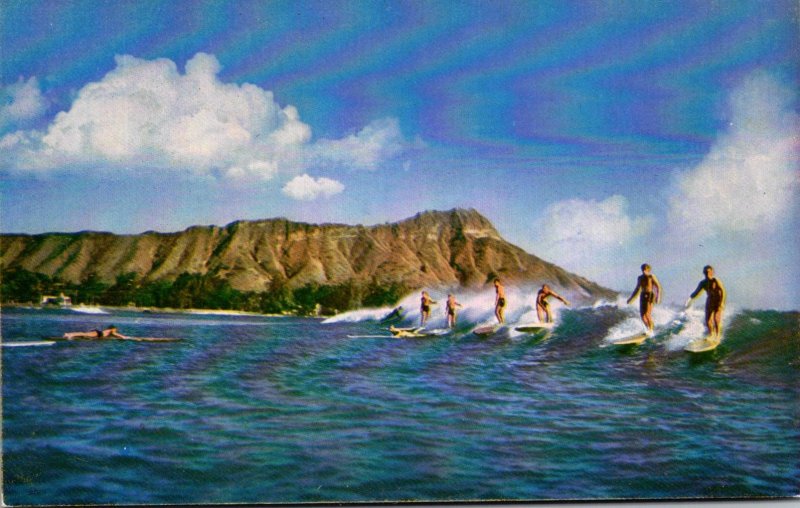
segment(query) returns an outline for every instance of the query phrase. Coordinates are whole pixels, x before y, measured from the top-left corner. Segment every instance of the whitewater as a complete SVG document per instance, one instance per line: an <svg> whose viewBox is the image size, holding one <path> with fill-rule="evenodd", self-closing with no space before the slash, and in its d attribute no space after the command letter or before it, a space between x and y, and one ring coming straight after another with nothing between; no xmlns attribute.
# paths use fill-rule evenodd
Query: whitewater
<svg viewBox="0 0 800 508"><path fill-rule="evenodd" d="M654 306L652 314L656 329L650 340L659 341L669 351L681 351L691 342L706 335L705 316L702 306L696 304L687 308L668 304ZM556 330L565 313L579 313L601 309L618 314L623 318L604 332L600 347L609 345L618 340L647 331L639 315L638 300L628 305L625 297L621 295L614 300L599 300L589 305L567 306L553 298L549 299ZM341 313L323 320L322 324L370 322L388 322L405 327L422 326L418 292L404 296L394 307L368 308ZM462 306L458 308L458 325L454 331L455 335L469 333L472 329L498 323L494 314L494 293L490 291L476 292L463 292L456 298ZM505 312L506 334L512 338L525 337L526 333L514 330L516 326L539 322L535 307L535 295L538 288L506 288L507 305ZM438 303L433 305L430 317L424 325L427 329L439 330L447 327L444 305L449 293L431 291L431 297ZM728 306L723 316L723 331L738 314L737 308ZM400 317L396 317L398 308L402 311Z"/></svg>

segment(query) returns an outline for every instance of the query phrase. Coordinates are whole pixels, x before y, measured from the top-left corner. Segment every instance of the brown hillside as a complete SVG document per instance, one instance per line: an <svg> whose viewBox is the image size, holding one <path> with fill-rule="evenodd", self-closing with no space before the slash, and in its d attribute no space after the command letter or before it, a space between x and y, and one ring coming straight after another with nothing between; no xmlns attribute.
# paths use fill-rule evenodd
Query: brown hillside
<svg viewBox="0 0 800 508"><path fill-rule="evenodd" d="M612 291L542 260L503 240L490 222L475 210L457 209L445 212L425 212L400 222L366 227L335 224L314 225L279 219L234 222L224 227L196 226L177 233L145 233L138 235L119 235L92 232L25 235L7 234L0 236L0 266L4 271L18 267L78 283L92 273L109 283L122 273L134 272L145 281L173 280L183 272L215 275L226 280L236 289L250 291L267 291L275 281L292 289L312 283L322 285L356 282L398 283L410 289L426 287L479 287L497 276L509 283L539 284L547 282L585 300L613 296Z"/></svg>

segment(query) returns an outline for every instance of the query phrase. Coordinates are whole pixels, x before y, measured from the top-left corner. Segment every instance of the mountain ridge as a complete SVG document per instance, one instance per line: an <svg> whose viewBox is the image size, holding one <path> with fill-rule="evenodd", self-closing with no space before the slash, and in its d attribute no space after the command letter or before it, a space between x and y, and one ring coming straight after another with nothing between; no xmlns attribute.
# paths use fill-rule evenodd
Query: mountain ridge
<svg viewBox="0 0 800 508"><path fill-rule="evenodd" d="M74 233L0 234L0 267L3 271L18 268L77 283L91 275L110 283L120 275L134 273L141 281L173 281L183 273L211 275L226 281L236 290L262 292L279 287L297 288L309 285L333 285L351 282L360 284L399 285L410 290L422 288L482 287L497 276L508 283L548 283L585 300L613 297L615 292L539 258L504 240L491 222L476 210L456 208L448 211L425 211L396 222L366 226L335 223L314 224L279 218L234 221L224 226L196 225L180 231L163 233L154 231L120 235L108 232L84 231Z"/></svg>

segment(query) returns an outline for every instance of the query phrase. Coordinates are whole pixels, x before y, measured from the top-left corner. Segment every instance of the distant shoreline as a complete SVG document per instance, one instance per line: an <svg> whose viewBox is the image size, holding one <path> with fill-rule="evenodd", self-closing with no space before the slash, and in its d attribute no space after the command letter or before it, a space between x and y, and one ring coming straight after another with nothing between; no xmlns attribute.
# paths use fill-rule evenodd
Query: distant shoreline
<svg viewBox="0 0 800 508"><path fill-rule="evenodd" d="M288 312L282 313L261 313L249 311L233 310L192 308L188 309L172 308L122 306L104 305L75 305L68 307L64 307L52 306L48 307L29 303L4 303L0 305L0 310L7 308L18 308L40 310L71 310L81 315L81 311L75 309L89 309L94 308L106 310L113 310L134 312L139 313L152 313L181 314L217 316L248 316L271 317L329 317L333 315L307 316ZM93 315L89 313L84 313L87 315Z"/></svg>

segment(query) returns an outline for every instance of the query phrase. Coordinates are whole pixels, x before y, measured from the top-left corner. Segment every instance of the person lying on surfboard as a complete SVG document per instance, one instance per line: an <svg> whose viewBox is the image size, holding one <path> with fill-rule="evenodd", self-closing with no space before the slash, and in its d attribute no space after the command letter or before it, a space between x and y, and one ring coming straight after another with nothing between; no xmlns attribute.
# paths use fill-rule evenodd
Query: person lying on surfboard
<svg viewBox="0 0 800 508"><path fill-rule="evenodd" d="M504 318L503 314L506 303L504 288L501 283L499 279L494 279L494 284L496 292L495 307L495 315L499 323L502 324L504 323Z"/></svg>
<svg viewBox="0 0 800 508"><path fill-rule="evenodd" d="M431 305L438 303L433 301L430 297L427 291L422 291L420 313L421 311L421 317L420 326L424 326L428 319L430 315Z"/></svg>
<svg viewBox="0 0 800 508"><path fill-rule="evenodd" d="M457 302L453 294L449 294L446 303L446 314L447 318L448 328L455 328L456 322L456 308L463 306L458 302Z"/></svg>
<svg viewBox="0 0 800 508"><path fill-rule="evenodd" d="M550 323L553 322L552 315L549 304L546 299L552 296L566 305L570 305L570 302L556 293L552 291L548 285L544 284L537 294L536 301L536 308L538 320L541 322L546 322Z"/></svg>
<svg viewBox="0 0 800 508"><path fill-rule="evenodd" d="M650 265L645 263L641 265L642 274L638 277L636 287L627 301L629 305L639 293L640 311L640 316L648 331L654 331L654 322L652 316L653 305L661 302L662 288L656 276L652 274Z"/></svg>
<svg viewBox="0 0 800 508"><path fill-rule="evenodd" d="M69 339L76 338L93 338L102 339L119 338L124 339L129 338L119 333L114 325L111 325L104 330L98 329L86 332L68 332L63 334L63 338Z"/></svg>
<svg viewBox="0 0 800 508"><path fill-rule="evenodd" d="M726 292L721 281L714 277L714 270L712 266L707 265L702 269L705 277L698 285L696 289L690 296L685 305L688 309L694 299L697 298L702 291L706 291L707 295L705 314L705 319L708 335L713 338L720 338L722 330L722 314L724 310L726 298Z"/></svg>

